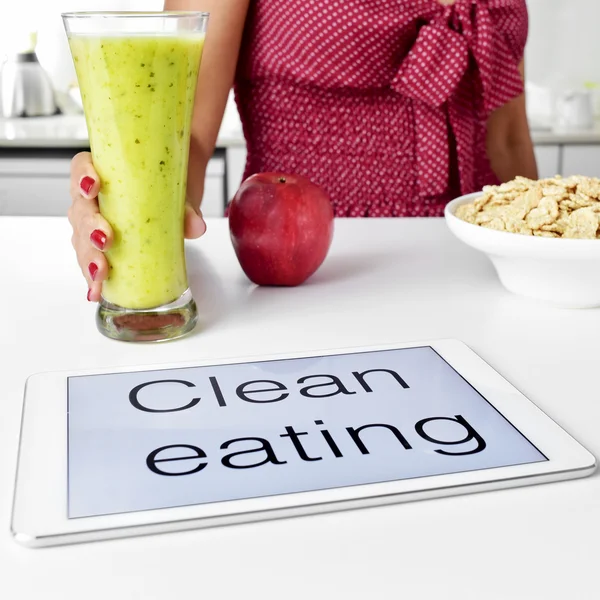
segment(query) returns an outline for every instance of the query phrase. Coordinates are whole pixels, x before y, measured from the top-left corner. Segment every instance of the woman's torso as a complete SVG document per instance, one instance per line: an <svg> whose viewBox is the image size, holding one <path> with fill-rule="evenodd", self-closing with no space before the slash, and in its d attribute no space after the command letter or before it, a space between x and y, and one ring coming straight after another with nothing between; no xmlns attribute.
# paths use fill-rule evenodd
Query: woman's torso
<svg viewBox="0 0 600 600"><path fill-rule="evenodd" d="M301 173L324 187L331 197L336 216L439 216L448 200L496 181L485 153L486 120L489 113L523 91L517 67L527 38L527 14L524 0L458 0L453 7L445 7L435 0L251 0L234 89L249 149L245 177L255 172L276 171Z"/></svg>

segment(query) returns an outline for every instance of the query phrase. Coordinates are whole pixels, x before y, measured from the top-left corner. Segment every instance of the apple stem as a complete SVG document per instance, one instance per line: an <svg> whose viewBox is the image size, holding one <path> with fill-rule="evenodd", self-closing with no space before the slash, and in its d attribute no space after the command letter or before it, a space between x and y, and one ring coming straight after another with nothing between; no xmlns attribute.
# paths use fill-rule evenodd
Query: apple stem
<svg viewBox="0 0 600 600"><path fill-rule="evenodd" d="M283 184L284 183L286 183L286 178L284 177L280 177L279 180L279 182Z"/></svg>

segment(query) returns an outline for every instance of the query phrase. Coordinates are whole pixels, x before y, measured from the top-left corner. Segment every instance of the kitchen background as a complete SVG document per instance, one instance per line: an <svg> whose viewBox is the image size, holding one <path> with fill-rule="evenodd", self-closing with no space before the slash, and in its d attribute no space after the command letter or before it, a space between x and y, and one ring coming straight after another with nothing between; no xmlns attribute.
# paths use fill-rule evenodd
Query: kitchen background
<svg viewBox="0 0 600 600"><path fill-rule="evenodd" d="M40 63L51 78L63 116L3 119L0 107L0 214L64 214L69 203L64 193L70 156L87 143L85 127L77 102L76 79L59 13L70 10L162 10L163 0L25 0L20 2L0 1L0 66L4 56L27 46L30 32L37 31L37 53ZM600 38L597 34L597 24L600 19L600 3L593 0L529 0L530 32L526 53L527 105L541 176L578 173L599 176L600 170ZM239 185L245 159L245 149L235 105L230 97L214 158L210 165L205 196L207 215L219 215ZM2 74L0 70L0 94L2 90Z"/></svg>

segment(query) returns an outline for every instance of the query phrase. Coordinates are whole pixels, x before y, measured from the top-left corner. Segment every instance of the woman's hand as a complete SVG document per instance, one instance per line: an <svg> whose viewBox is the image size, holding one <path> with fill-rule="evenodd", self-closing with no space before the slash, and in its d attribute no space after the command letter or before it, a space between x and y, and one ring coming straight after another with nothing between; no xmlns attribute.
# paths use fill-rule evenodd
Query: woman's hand
<svg viewBox="0 0 600 600"><path fill-rule="evenodd" d="M72 204L67 214L73 230L72 243L76 253L78 262L89 288L87 297L89 301L100 301L102 283L108 276L108 264L104 253L113 242L113 233L110 226L100 213L97 198L100 187L100 179L93 166L90 152L82 152L75 156L71 164L71 192ZM197 238L204 234L206 227L200 210L193 208L190 203L186 203L184 233L186 238Z"/></svg>

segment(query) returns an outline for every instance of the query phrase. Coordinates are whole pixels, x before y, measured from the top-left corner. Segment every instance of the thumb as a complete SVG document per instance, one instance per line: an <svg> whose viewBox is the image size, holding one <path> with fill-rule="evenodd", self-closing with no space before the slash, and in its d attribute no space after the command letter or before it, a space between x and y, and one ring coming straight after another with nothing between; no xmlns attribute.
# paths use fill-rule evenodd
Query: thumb
<svg viewBox="0 0 600 600"><path fill-rule="evenodd" d="M206 232L206 226L200 210L197 211L187 202L185 208L184 231L185 238L190 239L195 239L200 237Z"/></svg>

